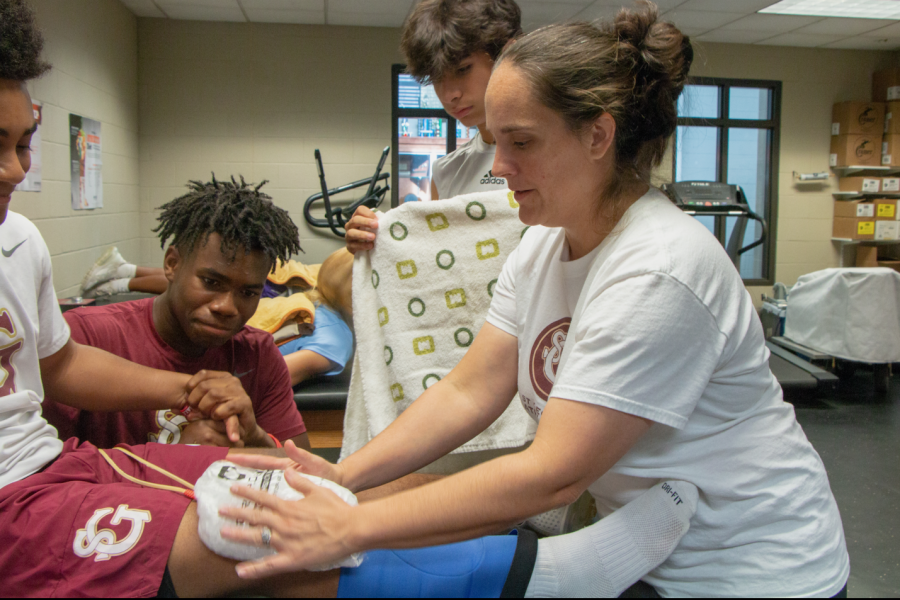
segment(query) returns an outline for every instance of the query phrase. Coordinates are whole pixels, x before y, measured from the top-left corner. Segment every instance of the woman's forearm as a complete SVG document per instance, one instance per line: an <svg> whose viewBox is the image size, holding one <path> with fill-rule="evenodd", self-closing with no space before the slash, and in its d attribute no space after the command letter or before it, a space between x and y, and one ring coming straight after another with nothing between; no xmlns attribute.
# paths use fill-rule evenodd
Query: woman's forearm
<svg viewBox="0 0 900 600"><path fill-rule="evenodd" d="M84 410L97 411L150 410L184 407L187 396L185 387L191 376L178 373L157 370L136 364L99 349L78 344L70 340L65 347L53 355L41 360L41 370L46 396L56 402Z"/></svg>
<svg viewBox="0 0 900 600"><path fill-rule="evenodd" d="M509 398L499 407L481 406L456 384L451 375L429 389L397 418L390 426L361 449L341 463L343 474L342 485L354 491L361 491L384 484L411 473L444 456L480 433L495 421L509 403Z"/></svg>
<svg viewBox="0 0 900 600"><path fill-rule="evenodd" d="M609 409L576 402L552 399L545 410L537 435L531 446L519 453L498 458L434 483L355 508L347 528L347 539L357 549L417 547L454 542L480 535L491 534L531 516L574 502L586 488L616 463L650 427L649 421Z"/></svg>

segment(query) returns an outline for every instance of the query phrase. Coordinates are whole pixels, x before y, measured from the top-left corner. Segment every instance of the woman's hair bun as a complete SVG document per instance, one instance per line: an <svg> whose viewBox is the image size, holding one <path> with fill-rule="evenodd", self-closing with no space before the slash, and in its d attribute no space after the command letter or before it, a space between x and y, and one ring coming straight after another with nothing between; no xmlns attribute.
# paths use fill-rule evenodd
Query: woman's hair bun
<svg viewBox="0 0 900 600"><path fill-rule="evenodd" d="M677 122L676 102L686 83L693 58L693 49L689 38L671 23L660 21L658 7L647 0L639 0L633 9L623 8L613 20L594 24L581 22L549 26L538 30L511 44L499 59L513 63L530 80L535 98L561 116L574 131L593 124L604 112L610 114L616 121L616 158L620 182L627 173L648 179L650 169L661 162L670 136L674 133Z"/></svg>

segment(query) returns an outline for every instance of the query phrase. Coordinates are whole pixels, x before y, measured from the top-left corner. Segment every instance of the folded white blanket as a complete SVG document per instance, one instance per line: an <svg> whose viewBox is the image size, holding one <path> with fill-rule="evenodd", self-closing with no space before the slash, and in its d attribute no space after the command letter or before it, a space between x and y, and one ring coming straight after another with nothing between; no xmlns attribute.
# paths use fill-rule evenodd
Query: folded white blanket
<svg viewBox="0 0 900 600"><path fill-rule="evenodd" d="M374 251L356 253L353 272L353 307L357 347L346 414L341 460L356 451L389 425L429 387L448 374L462 358L485 321L496 281L507 257L518 244L526 227L518 219L517 205L510 192L502 191L467 195L441 201L408 203L380 215ZM500 418L479 436L455 450L454 454L522 447L533 438L534 426L516 398Z"/></svg>

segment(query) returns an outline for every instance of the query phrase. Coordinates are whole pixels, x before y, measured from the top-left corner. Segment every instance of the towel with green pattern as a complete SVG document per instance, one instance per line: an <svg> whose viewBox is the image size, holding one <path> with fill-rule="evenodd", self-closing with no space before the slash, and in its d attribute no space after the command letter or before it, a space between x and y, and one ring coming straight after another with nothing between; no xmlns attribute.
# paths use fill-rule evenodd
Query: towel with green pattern
<svg viewBox="0 0 900 600"><path fill-rule="evenodd" d="M469 194L442 201L407 203L386 213L378 214L379 223L374 251L356 253L353 271L353 307L357 347L345 420L342 459L356 451L393 422L423 392L446 376L460 361L484 323L498 277L507 258L520 241L526 227L518 219L518 205L510 191ZM533 423L516 398L496 422L474 439L455 450L454 454L521 447L533 438Z"/></svg>

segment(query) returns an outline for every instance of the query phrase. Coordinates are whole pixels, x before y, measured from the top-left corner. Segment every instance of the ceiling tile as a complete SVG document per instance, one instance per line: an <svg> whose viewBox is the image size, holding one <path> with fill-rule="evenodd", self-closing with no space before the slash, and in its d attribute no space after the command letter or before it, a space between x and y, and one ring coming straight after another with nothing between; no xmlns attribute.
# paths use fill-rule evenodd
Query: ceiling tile
<svg viewBox="0 0 900 600"><path fill-rule="evenodd" d="M563 2L529 1L519 0L519 4L522 10L522 16L523 22L535 22L544 25L567 20L573 18L587 7L587 3Z"/></svg>
<svg viewBox="0 0 900 600"><path fill-rule="evenodd" d="M188 20L216 21L223 22L247 22L241 10L236 5L234 8L201 6L194 4L164 5L160 2L161 7L171 19Z"/></svg>
<svg viewBox="0 0 900 600"><path fill-rule="evenodd" d="M886 24L886 26L873 30L867 32L861 35L867 37L887 38L896 37L900 37L900 23L894 22L889 22L892 24Z"/></svg>
<svg viewBox="0 0 900 600"><path fill-rule="evenodd" d="M325 4L325 0L237 0L238 4L243 7L245 11L256 10L274 10L297 11L320 11L324 12Z"/></svg>
<svg viewBox="0 0 900 600"><path fill-rule="evenodd" d="M683 3L678 5L678 10L694 10L741 13L748 15L778 2L778 0L687 0Z"/></svg>
<svg viewBox="0 0 900 600"><path fill-rule="evenodd" d="M406 13L376 13L348 12L334 11L329 7L327 18L327 25L355 26L382 27L401 27L406 17ZM328 3L331 5L332 0Z"/></svg>
<svg viewBox="0 0 900 600"><path fill-rule="evenodd" d="M162 9L167 11L169 7L175 8L184 7L197 7L233 9L238 8L237 0L154 0Z"/></svg>
<svg viewBox="0 0 900 600"><path fill-rule="evenodd" d="M166 15L154 4L152 0L122 0L123 3L135 16L140 17L165 18Z"/></svg>
<svg viewBox="0 0 900 600"><path fill-rule="evenodd" d="M696 38L698 41L705 42L727 43L738 44L753 44L774 36L771 32L732 31L726 31L719 29L702 34Z"/></svg>
<svg viewBox="0 0 900 600"><path fill-rule="evenodd" d="M604 19L603 20L612 18L621 10L622 6L593 3L574 16L575 19L588 21Z"/></svg>
<svg viewBox="0 0 900 600"><path fill-rule="evenodd" d="M757 31L762 32L785 33L814 23L822 20L822 17L790 16L757 14L753 14L723 26L723 29L728 30Z"/></svg>
<svg viewBox="0 0 900 600"><path fill-rule="evenodd" d="M666 13L661 17L665 20L671 21L681 28L691 28L697 30L711 30L741 19L743 15L739 13L681 10L680 8Z"/></svg>
<svg viewBox="0 0 900 600"><path fill-rule="evenodd" d="M304 24L313 25L325 25L325 14L324 9L319 11L286 10L266 9L245 9L245 12L250 22L259 23Z"/></svg>
<svg viewBox="0 0 900 600"><path fill-rule="evenodd" d="M892 22L876 19L836 18L825 18L823 21L794 30L798 33L829 34L842 35L846 37L860 34L877 29L883 28Z"/></svg>
<svg viewBox="0 0 900 600"><path fill-rule="evenodd" d="M335 13L392 14L408 14L410 7L409 1L401 0L329 0L327 10L328 14Z"/></svg>
<svg viewBox="0 0 900 600"><path fill-rule="evenodd" d="M894 38L886 41L875 38L860 36L849 38L825 46L826 48L841 49L878 50L897 50L900 46L900 38Z"/></svg>
<svg viewBox="0 0 900 600"><path fill-rule="evenodd" d="M620 7L633 8L634 4L633 0L596 0L593 4L600 6L616 6ZM672 9L684 3L685 0L657 0L654 2L659 8L660 12Z"/></svg>
<svg viewBox="0 0 900 600"><path fill-rule="evenodd" d="M792 33L782 34L762 41L757 44L764 45L790 46L801 47L817 47L838 41L847 37L840 35L809 34L790 32Z"/></svg>

